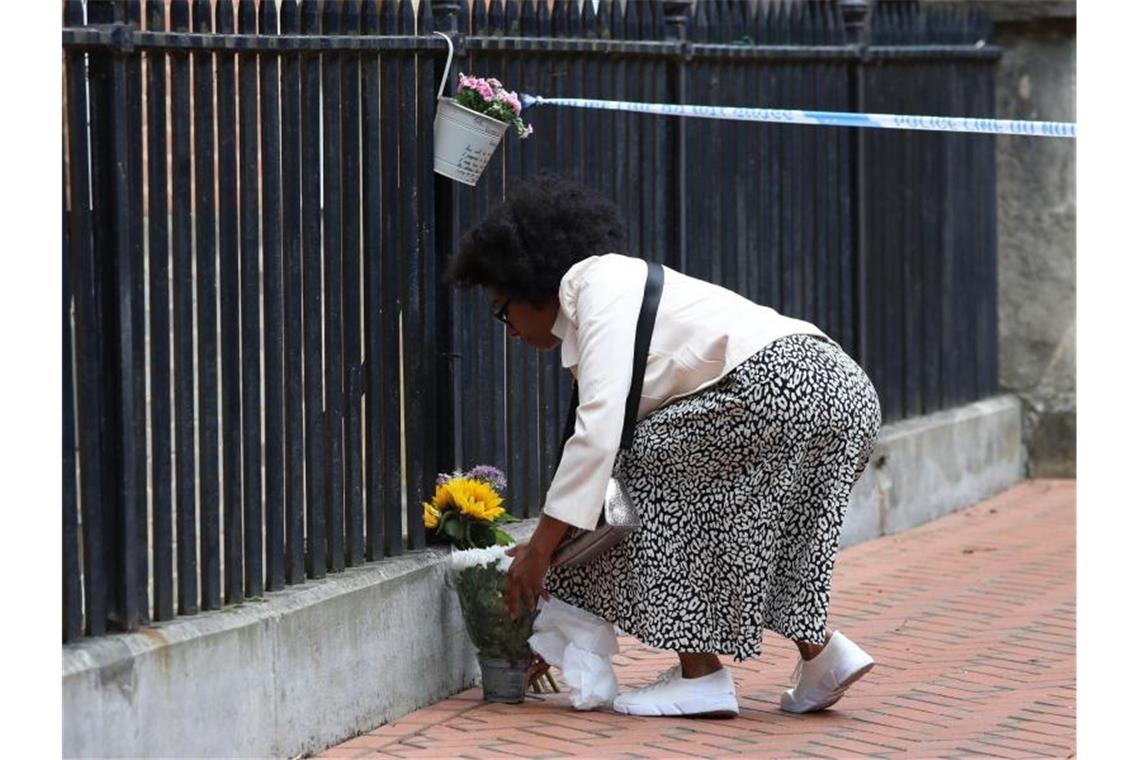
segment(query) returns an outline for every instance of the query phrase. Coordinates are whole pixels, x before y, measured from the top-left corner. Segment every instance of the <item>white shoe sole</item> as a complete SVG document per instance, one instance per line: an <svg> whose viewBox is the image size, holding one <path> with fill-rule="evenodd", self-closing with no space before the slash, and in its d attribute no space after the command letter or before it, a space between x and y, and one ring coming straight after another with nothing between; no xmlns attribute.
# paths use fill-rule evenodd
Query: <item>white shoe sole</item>
<svg viewBox="0 0 1140 760"><path fill-rule="evenodd" d="M677 702L661 702L642 704L623 704L615 700L613 707L619 713L638 716L671 716L680 717L723 718L735 717L739 715L739 709L737 701L733 695L727 694L704 697L697 697Z"/></svg>
<svg viewBox="0 0 1140 760"><path fill-rule="evenodd" d="M847 689L872 669L875 663L868 656L865 661L833 688L816 689L808 693L804 698L796 700L793 689L786 689L781 699L781 709L788 712L801 713L821 710L831 706L841 699Z"/></svg>

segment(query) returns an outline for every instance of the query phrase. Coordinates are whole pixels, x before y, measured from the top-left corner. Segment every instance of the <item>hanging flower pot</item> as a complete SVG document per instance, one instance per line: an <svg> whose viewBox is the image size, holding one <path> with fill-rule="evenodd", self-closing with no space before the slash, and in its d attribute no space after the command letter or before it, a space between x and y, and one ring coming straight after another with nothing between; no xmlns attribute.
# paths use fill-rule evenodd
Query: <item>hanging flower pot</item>
<svg viewBox="0 0 1140 760"><path fill-rule="evenodd" d="M444 96L443 91L448 79L453 52L451 40L444 34L435 32L449 43L449 55L437 99L437 108L434 124L434 169L438 174L474 187L494 153L508 126L514 126L520 137L525 138L533 132L533 128L523 123L520 117L522 107L517 93L505 89L500 81L493 78L484 79L461 74L457 96L453 98Z"/></svg>
<svg viewBox="0 0 1140 760"><path fill-rule="evenodd" d="M453 98L440 97L437 102L437 109L434 124L434 169L436 173L471 186L475 185L495 151L508 125L504 122L459 105Z"/></svg>

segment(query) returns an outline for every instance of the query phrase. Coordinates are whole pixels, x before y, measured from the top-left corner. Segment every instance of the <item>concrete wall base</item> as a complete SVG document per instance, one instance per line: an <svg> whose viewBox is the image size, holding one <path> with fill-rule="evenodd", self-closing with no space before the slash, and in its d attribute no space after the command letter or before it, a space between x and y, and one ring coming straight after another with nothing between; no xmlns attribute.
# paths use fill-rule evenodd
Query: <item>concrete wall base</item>
<svg viewBox="0 0 1140 760"><path fill-rule="evenodd" d="M401 558L394 558L267 595L264 599L153 626L137 633L108 636L63 647L64 757L291 757L313 753L478 683L478 668L455 595L445 587L445 550L431 549Z"/></svg>
<svg viewBox="0 0 1140 760"><path fill-rule="evenodd" d="M1025 478L1026 456L1021 437L1021 403L1015 395L1004 395L945 411L884 426L867 468L853 490L840 541L842 548L921 525L973 504L999 492Z"/></svg>
<svg viewBox="0 0 1140 760"><path fill-rule="evenodd" d="M468 687L478 682L478 668L455 597L445 586L445 550L433 549L359 568L268 595L266 599L153 626L137 633L108 636L63 647L64 757L293 757L318 751ZM853 493L841 540L842 547L914 527L998 492L1024 478L1025 460L1021 438L1021 407L1016 397L1007 396L884 427L870 464ZM528 536L536 520L510 526L517 537Z"/></svg>

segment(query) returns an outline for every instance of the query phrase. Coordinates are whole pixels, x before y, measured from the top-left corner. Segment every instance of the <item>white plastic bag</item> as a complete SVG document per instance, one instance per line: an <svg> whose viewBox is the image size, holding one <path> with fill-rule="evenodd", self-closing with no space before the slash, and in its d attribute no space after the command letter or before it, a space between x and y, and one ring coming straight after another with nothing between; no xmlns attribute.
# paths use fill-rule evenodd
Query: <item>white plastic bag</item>
<svg viewBox="0 0 1140 760"><path fill-rule="evenodd" d="M570 703L577 710L590 710L609 703L618 695L617 682L611 659L619 650L613 625L591 613L552 597L548 601L542 599L529 643L532 649L548 663L559 668L563 678L570 687Z"/></svg>

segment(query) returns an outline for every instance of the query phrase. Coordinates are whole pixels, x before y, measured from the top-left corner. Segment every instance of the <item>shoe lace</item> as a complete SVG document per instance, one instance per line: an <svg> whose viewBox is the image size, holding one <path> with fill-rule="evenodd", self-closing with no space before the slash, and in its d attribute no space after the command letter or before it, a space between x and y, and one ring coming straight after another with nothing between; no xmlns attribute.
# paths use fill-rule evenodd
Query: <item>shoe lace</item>
<svg viewBox="0 0 1140 760"><path fill-rule="evenodd" d="M803 666L805 661L801 657L798 661L791 677L792 684L793 686L798 685L802 672Z"/></svg>
<svg viewBox="0 0 1140 760"><path fill-rule="evenodd" d="M654 682L634 690L639 693L649 693L669 683L680 672L680 665L676 665L659 673Z"/></svg>

